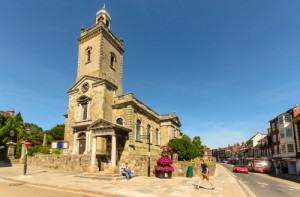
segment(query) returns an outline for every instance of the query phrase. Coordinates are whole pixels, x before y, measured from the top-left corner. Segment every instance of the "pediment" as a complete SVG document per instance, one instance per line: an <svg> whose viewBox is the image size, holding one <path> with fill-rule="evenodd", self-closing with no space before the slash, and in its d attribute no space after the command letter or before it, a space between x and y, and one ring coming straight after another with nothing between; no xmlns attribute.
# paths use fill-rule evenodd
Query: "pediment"
<svg viewBox="0 0 300 197"><path fill-rule="evenodd" d="M87 83L92 84L94 83L103 81L103 79L98 77L94 77L85 75L79 79L67 92L67 93L71 94L79 91L80 88L84 83L89 82Z"/></svg>
<svg viewBox="0 0 300 197"><path fill-rule="evenodd" d="M181 123L177 115L176 118L175 116L173 120L177 125L181 126Z"/></svg>
<svg viewBox="0 0 300 197"><path fill-rule="evenodd" d="M89 126L89 130L95 130L112 129L119 130L129 132L132 130L128 128L123 126L123 125L116 124L106 120L100 118Z"/></svg>

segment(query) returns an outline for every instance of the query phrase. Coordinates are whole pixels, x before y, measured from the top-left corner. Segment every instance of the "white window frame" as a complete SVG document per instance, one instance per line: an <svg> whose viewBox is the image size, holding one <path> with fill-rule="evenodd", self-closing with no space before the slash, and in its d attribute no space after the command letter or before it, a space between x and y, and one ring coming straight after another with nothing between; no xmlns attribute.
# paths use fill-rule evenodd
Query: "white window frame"
<svg viewBox="0 0 300 197"><path fill-rule="evenodd" d="M287 153L294 153L295 151L294 144L287 144ZM293 151L288 151L291 150Z"/></svg>
<svg viewBox="0 0 300 197"><path fill-rule="evenodd" d="M285 129L285 137L288 138L292 138L293 136L293 129L292 128L289 128ZM288 136L288 133L292 134L290 135L292 136ZM289 129L290 132L288 132Z"/></svg>

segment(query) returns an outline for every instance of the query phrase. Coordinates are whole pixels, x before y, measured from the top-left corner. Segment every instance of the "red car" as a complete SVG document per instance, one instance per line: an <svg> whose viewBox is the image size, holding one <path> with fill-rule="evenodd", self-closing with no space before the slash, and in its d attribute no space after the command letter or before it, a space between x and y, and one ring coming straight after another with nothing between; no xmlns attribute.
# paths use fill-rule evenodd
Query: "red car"
<svg viewBox="0 0 300 197"><path fill-rule="evenodd" d="M249 171L247 167L243 165L239 164L238 164L234 166L233 169L234 172L242 172L247 174Z"/></svg>

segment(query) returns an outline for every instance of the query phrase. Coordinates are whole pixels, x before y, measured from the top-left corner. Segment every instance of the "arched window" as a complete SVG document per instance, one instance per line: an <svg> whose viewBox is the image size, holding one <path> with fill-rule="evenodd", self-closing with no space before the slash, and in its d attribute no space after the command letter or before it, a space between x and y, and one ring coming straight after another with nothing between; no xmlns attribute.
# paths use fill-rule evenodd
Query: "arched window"
<svg viewBox="0 0 300 197"><path fill-rule="evenodd" d="M88 107L88 103L86 102L87 103L83 103L81 104L83 112L82 117L83 120L87 120Z"/></svg>
<svg viewBox="0 0 300 197"><path fill-rule="evenodd" d="M141 125L141 122L142 121L138 120L136 122L136 140L140 140Z"/></svg>
<svg viewBox="0 0 300 197"><path fill-rule="evenodd" d="M114 53L111 53L110 62L110 67L114 69L115 69L115 67L116 57Z"/></svg>
<svg viewBox="0 0 300 197"><path fill-rule="evenodd" d="M105 19L101 16L100 16L97 21L99 22L104 20Z"/></svg>
<svg viewBox="0 0 300 197"><path fill-rule="evenodd" d="M147 127L147 136L149 136L150 134L151 126L149 124ZM151 143L150 142L151 135L149 139L148 137L147 139L147 143Z"/></svg>
<svg viewBox="0 0 300 197"><path fill-rule="evenodd" d="M78 113L79 121L86 120L89 118L89 104L91 99L85 96L82 96L78 99L77 100L79 109Z"/></svg>
<svg viewBox="0 0 300 197"><path fill-rule="evenodd" d="M91 61L91 55L92 47L88 46L90 47L87 47L86 52L86 63L92 62Z"/></svg>
<svg viewBox="0 0 300 197"><path fill-rule="evenodd" d="M109 27L109 21L107 20L106 22L106 26Z"/></svg>
<svg viewBox="0 0 300 197"><path fill-rule="evenodd" d="M117 124L122 125L123 125L123 119L122 118L118 118L116 121Z"/></svg>

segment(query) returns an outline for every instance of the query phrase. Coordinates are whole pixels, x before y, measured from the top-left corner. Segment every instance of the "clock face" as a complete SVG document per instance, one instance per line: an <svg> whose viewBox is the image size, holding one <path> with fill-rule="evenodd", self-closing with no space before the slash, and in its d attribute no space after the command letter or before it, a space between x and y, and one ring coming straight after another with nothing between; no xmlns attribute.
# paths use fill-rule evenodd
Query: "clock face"
<svg viewBox="0 0 300 197"><path fill-rule="evenodd" d="M89 84L88 83L84 83L82 86L82 92L84 92L84 93L88 91L89 88Z"/></svg>

